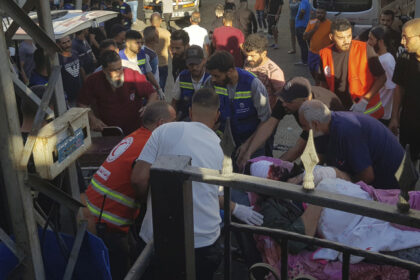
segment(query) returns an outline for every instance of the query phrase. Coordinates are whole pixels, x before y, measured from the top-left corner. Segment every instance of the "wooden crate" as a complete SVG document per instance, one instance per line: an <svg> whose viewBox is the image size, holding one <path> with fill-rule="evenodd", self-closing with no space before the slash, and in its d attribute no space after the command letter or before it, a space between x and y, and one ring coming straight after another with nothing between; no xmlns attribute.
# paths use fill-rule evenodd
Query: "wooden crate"
<svg viewBox="0 0 420 280"><path fill-rule="evenodd" d="M52 180L86 151L91 146L91 137L88 116L89 109L85 108L71 108L61 116L43 127L39 132L34 145L33 154L34 161L37 173L43 178Z"/></svg>

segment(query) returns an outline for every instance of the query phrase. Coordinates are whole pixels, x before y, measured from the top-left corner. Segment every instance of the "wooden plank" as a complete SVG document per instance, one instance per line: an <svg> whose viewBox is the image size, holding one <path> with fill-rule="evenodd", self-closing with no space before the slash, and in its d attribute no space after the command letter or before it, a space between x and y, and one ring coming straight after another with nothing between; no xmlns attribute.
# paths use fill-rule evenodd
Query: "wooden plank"
<svg viewBox="0 0 420 280"><path fill-rule="evenodd" d="M298 185L234 173L229 176L220 174L220 171L216 170L188 166L183 169L181 166L175 167L166 163L173 160L173 156L161 156L152 167L152 170L164 171L170 173L176 172L180 175L187 175L189 180L211 184L227 186L249 192L254 192L270 196L295 200L356 214L375 218L394 223L417 228L420 228L420 211L410 209L409 213L399 213L394 205L390 205L374 201L360 199L338 194L331 193L315 189L314 191L310 192L305 191L300 185Z"/></svg>
<svg viewBox="0 0 420 280"><path fill-rule="evenodd" d="M22 250L16 246L15 242L5 233L1 227L0 230L0 241L2 241L11 252L18 258L19 262L20 262L23 260L24 256L24 254Z"/></svg>
<svg viewBox="0 0 420 280"><path fill-rule="evenodd" d="M25 85L21 80L16 77L12 75L13 82L15 87L15 91L18 96L19 94L19 97L32 104L35 106L40 106L41 102L41 100L36 94L32 92L32 90ZM48 107L45 111L47 115L46 119L53 119L55 116L53 111L49 108Z"/></svg>
<svg viewBox="0 0 420 280"><path fill-rule="evenodd" d="M14 20L5 33L7 43L8 41L9 43L12 39L12 38L16 32L18 30L19 26L16 21L15 22ZM33 9L35 5L35 0L26 0L25 4L22 6L22 10L26 13L27 13Z"/></svg>
<svg viewBox="0 0 420 280"><path fill-rule="evenodd" d="M80 223L78 231L74 241L70 256L67 264L63 278L63 280L71 280L78 257L81 247L86 232L87 226L87 222L88 221L84 220L80 222Z"/></svg>
<svg viewBox="0 0 420 280"><path fill-rule="evenodd" d="M27 34L31 37L43 48L50 53L54 53L62 50L56 45L55 40L52 40L32 19L12 0L1 0L0 5L1 9L25 30Z"/></svg>
<svg viewBox="0 0 420 280"><path fill-rule="evenodd" d="M20 162L20 166L23 168L26 168L32 153L32 150L35 144L36 139L36 135L43 125L45 115L45 111L48 107L50 103L51 98L53 95L55 85L57 81L60 76L60 72L61 70L59 66L54 66L52 72L48 81L48 85L44 94L42 97L41 102L39 106L35 115L32 127L26 142L24 148Z"/></svg>
<svg viewBox="0 0 420 280"><path fill-rule="evenodd" d="M148 243L139 256L125 277L124 280L136 280L141 279L142 276L146 270L148 266L153 255L154 246L154 242L153 240Z"/></svg>
<svg viewBox="0 0 420 280"><path fill-rule="evenodd" d="M24 173L17 169L20 157L23 150L23 142L20 131L20 127L15 94L11 75L6 73L10 73L9 64L9 58L3 29L0 28L0 73L4 73L0 77L0 164L2 169L3 177L13 229L17 246L24 251L25 257L23 260L23 279L45 279L45 275L37 228L34 217L34 213L32 197L29 191L24 185Z"/></svg>

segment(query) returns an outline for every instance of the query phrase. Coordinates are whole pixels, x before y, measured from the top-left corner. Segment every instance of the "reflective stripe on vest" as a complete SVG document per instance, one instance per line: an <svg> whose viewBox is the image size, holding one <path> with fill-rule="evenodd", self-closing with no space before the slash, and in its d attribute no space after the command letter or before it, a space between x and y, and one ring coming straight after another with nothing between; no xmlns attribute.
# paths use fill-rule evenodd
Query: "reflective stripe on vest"
<svg viewBox="0 0 420 280"><path fill-rule="evenodd" d="M138 63L138 65L144 65L146 63L146 59L141 59L137 61Z"/></svg>
<svg viewBox="0 0 420 280"><path fill-rule="evenodd" d="M107 198L118 202L119 203L131 208L139 208L140 204L138 203L133 199L113 190L100 183L94 178L92 178L91 183L93 189L99 193L103 195L107 195Z"/></svg>
<svg viewBox="0 0 420 280"><path fill-rule="evenodd" d="M180 82L180 87L185 89L189 89L194 90L193 84L188 82L181 82L180 80L179 84Z"/></svg>
<svg viewBox="0 0 420 280"><path fill-rule="evenodd" d="M216 93L222 95L228 96L228 93L226 88L214 86L215 90Z"/></svg>
<svg viewBox="0 0 420 280"><path fill-rule="evenodd" d="M250 98L252 97L251 92L252 91L237 91L236 93L235 91L235 95L234 99L243 99Z"/></svg>
<svg viewBox="0 0 420 280"><path fill-rule="evenodd" d="M90 211L93 214L97 217L101 216L101 219L105 220L105 221L117 226L128 226L134 223L134 221L135 220L122 218L116 215L106 211L102 211L102 216L101 213L101 209L98 208L89 202L89 200L86 200L87 207Z"/></svg>
<svg viewBox="0 0 420 280"><path fill-rule="evenodd" d="M380 110L381 110L382 106L382 102L380 100L375 106L368 109L363 113L365 114L372 115L374 113Z"/></svg>

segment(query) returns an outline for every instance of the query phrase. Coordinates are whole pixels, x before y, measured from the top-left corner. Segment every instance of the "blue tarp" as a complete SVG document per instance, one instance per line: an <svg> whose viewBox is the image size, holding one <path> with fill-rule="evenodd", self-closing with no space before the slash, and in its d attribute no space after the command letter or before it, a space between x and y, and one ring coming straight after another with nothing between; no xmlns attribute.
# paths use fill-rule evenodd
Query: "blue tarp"
<svg viewBox="0 0 420 280"><path fill-rule="evenodd" d="M109 260L108 250L101 239L87 232L86 231L72 279L84 280L85 279L101 279L106 280L111 279ZM45 271L47 280L62 280L67 262L63 255L55 235L52 231L46 231L44 241L41 245ZM0 280L7 279L7 275L15 268L18 263L18 259L14 255L3 243L0 243ZM67 247L69 255L75 238L65 234L61 235ZM39 230L39 236L42 237L42 230Z"/></svg>

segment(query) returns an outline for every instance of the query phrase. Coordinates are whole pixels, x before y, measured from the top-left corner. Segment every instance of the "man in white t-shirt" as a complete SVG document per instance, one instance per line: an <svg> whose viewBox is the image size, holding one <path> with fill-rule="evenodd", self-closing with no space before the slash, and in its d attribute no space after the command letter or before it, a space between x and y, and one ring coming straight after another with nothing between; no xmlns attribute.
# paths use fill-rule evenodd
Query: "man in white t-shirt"
<svg viewBox="0 0 420 280"><path fill-rule="evenodd" d="M190 115L191 122L177 122L170 125L163 125L153 132L134 166L132 174L132 184L139 198L144 199L147 195L147 208L140 232L140 236L146 244L153 239L151 196L148 192L148 184L151 166L160 155L184 155L192 158L191 166L222 170L223 152L219 144L220 140L213 129L219 117L219 96L211 89L201 89L194 94ZM221 220L219 212L218 186L193 181L192 186L193 190L194 236L197 279L211 279L221 260L221 252L215 243L220 234L220 226ZM208 256L210 251L212 255Z"/></svg>
<svg viewBox="0 0 420 280"><path fill-rule="evenodd" d="M183 29L188 33L190 39L189 44L190 42L190 46L195 45L202 47L208 55L209 53L210 42L207 30L199 25L201 21L201 17L199 12L193 12L190 18L190 21L191 25Z"/></svg>
<svg viewBox="0 0 420 280"><path fill-rule="evenodd" d="M391 44L393 31L389 28L384 26L378 26L371 29L368 39L367 43L372 46L379 57L380 62L382 66L385 71L386 77L386 81L383 87L379 91L383 108L384 108L384 114L380 121L388 127L392 113L393 95L396 85L392 80L393 75L396 63L395 59L388 51L388 46Z"/></svg>

